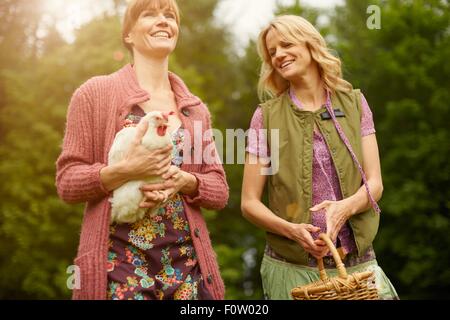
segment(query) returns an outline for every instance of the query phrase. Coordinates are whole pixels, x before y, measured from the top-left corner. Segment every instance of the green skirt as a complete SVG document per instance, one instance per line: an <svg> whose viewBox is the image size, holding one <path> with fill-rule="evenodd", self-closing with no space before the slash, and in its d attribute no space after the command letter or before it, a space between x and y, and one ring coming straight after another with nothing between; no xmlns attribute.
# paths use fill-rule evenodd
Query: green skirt
<svg viewBox="0 0 450 320"><path fill-rule="evenodd" d="M270 300L293 300L289 292L295 287L305 285L320 279L318 268L293 264L275 259L265 254L262 261L261 268L261 273L263 289L265 297ZM381 300L394 300L399 298L393 286L383 271L379 266L375 259L346 269L348 273L367 271L374 271L375 275L376 287ZM326 269L327 273L331 278L338 274L337 269Z"/></svg>

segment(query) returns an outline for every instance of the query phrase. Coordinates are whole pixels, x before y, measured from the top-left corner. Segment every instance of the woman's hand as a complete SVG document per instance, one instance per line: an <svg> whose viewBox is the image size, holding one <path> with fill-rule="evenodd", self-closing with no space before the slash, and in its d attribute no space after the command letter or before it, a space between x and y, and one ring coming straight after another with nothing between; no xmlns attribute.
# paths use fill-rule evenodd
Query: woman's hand
<svg viewBox="0 0 450 320"><path fill-rule="evenodd" d="M325 256L329 250L326 244L323 240L318 239L314 241L311 234L313 232L319 232L321 229L310 224L291 224L291 238L302 246L304 250L313 256L317 259L321 258Z"/></svg>
<svg viewBox="0 0 450 320"><path fill-rule="evenodd" d="M150 151L141 145L138 145L131 148L123 161L129 173L129 180L141 180L153 176L161 176L169 170L171 163L172 144L162 148Z"/></svg>
<svg viewBox="0 0 450 320"><path fill-rule="evenodd" d="M122 162L124 167L126 167L129 174L129 180L139 180L147 178L151 176L161 176L169 170L172 158L171 154L173 147L171 143L162 148L150 151L141 144L142 139L148 127L148 122L142 122L137 127L137 134Z"/></svg>
<svg viewBox="0 0 450 320"><path fill-rule="evenodd" d="M337 201L329 201L327 200L311 208L310 211L316 212L323 209L326 211L326 217L327 233L333 242L336 241L337 236L342 227L351 216L351 207L348 199Z"/></svg>
<svg viewBox="0 0 450 320"><path fill-rule="evenodd" d="M143 208L151 209L167 201L168 197L167 193L164 191L148 191L144 192L143 190L144 196L144 198L138 207Z"/></svg>
<svg viewBox="0 0 450 320"><path fill-rule="evenodd" d="M163 183L149 184L142 186L141 189L146 199L141 203L141 207L147 208L147 205L154 205L154 202L158 204L169 199L177 193L180 192L188 194L194 194L197 190L198 184L197 179L193 175L179 169L179 167L172 165L162 177L165 181Z"/></svg>
<svg viewBox="0 0 450 320"><path fill-rule="evenodd" d="M116 189L125 183L132 180L143 180L152 176L161 176L169 170L171 163L171 153L173 148L171 144L168 145L162 148L150 151L140 144L148 126L148 122L142 122L137 127L137 132L136 136L132 142L130 147L122 160L112 165L107 166L100 170L100 176L101 182L105 190L111 191Z"/></svg>

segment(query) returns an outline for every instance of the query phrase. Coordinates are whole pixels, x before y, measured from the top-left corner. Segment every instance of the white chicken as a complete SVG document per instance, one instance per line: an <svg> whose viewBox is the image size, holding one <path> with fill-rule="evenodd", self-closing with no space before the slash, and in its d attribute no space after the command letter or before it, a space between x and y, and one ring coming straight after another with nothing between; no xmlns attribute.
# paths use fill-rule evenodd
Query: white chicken
<svg viewBox="0 0 450 320"><path fill-rule="evenodd" d="M112 208L111 213L111 223L133 223L143 218L148 208L138 208L144 197L140 189L144 184L154 183L158 183L163 181L161 177L156 176L140 181L137 180L129 181L113 191L113 195L110 199ZM167 130L168 124L168 117L174 113L165 113L158 111L153 111L148 113L140 120L139 124L148 120L148 128L142 139L141 144L149 150L152 150L164 147L171 143L171 137ZM116 134L114 141L108 155L108 164L111 165L123 160L137 134L137 127L125 127ZM156 207L152 209L150 214L155 214L159 208Z"/></svg>

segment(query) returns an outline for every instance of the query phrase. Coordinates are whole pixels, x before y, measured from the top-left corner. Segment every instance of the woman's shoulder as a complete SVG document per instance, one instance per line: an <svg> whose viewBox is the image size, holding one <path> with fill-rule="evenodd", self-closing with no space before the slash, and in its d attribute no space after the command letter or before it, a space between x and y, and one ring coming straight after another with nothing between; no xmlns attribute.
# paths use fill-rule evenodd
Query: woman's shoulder
<svg viewBox="0 0 450 320"><path fill-rule="evenodd" d="M361 90L358 88L354 88L346 90L340 89L336 89L334 92L334 94L342 97L351 98L359 97L361 93Z"/></svg>
<svg viewBox="0 0 450 320"><path fill-rule="evenodd" d="M262 110L260 105L258 105L255 110L251 119L250 126L251 129L262 129L263 127L263 115Z"/></svg>
<svg viewBox="0 0 450 320"><path fill-rule="evenodd" d="M76 91L85 94L89 96L95 95L104 92L114 92L117 82L116 72L108 75L99 75L91 77L79 86Z"/></svg>
<svg viewBox="0 0 450 320"><path fill-rule="evenodd" d="M349 98L354 100L355 104L360 110L364 111L365 110L362 110L369 106L367 106L367 101L363 93L360 88L356 88L349 91L339 91L339 94L344 95Z"/></svg>
<svg viewBox="0 0 450 320"><path fill-rule="evenodd" d="M115 80L115 73L107 75L99 75L91 77L74 90L72 96L70 105L74 108L85 107L103 110L107 106L111 104L107 101L117 94L118 90L117 80Z"/></svg>
<svg viewBox="0 0 450 320"><path fill-rule="evenodd" d="M273 97L271 97L263 101L259 104L259 107L263 109L270 108L271 108L274 106L279 105L279 102L282 102L284 98L285 99L287 95L287 91L286 91L281 94L277 96Z"/></svg>
<svg viewBox="0 0 450 320"><path fill-rule="evenodd" d="M130 64L127 64L119 69L113 72L108 74L98 75L93 76L80 85L77 90L89 94L96 94L103 93L102 95L103 97L105 93L109 96L116 93L124 91L123 86L133 86L134 84L132 78L132 68Z"/></svg>
<svg viewBox="0 0 450 320"><path fill-rule="evenodd" d="M197 96L198 101L198 105L196 107L202 120L203 121L212 122L212 117L210 109L208 105L199 98Z"/></svg>
<svg viewBox="0 0 450 320"><path fill-rule="evenodd" d="M343 108L348 110L349 111L361 113L362 95L361 90L356 88L349 90L334 90L336 91L331 95L335 97L331 100L336 99L335 102L339 101Z"/></svg>
<svg viewBox="0 0 450 320"><path fill-rule="evenodd" d="M348 104L352 109L350 110L355 110L358 112L361 123L362 137L370 134L375 133L375 130L372 111L361 89L354 89L350 91L340 91L341 97L345 96L350 99L353 99L353 104Z"/></svg>

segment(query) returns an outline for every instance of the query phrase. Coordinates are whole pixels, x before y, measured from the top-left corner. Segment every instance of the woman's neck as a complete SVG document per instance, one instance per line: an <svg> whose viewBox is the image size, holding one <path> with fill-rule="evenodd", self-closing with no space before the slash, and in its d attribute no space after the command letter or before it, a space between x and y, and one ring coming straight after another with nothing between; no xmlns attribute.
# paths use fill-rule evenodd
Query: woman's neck
<svg viewBox="0 0 450 320"><path fill-rule="evenodd" d="M140 86L142 88L150 93L154 92L169 91L171 90L171 87L168 74L168 57L162 59L158 59L146 57L142 55L135 51L134 56L134 63L133 67L136 73L137 79Z"/></svg>
<svg viewBox="0 0 450 320"><path fill-rule="evenodd" d="M317 72L309 72L305 75L301 77L296 81L291 81L291 86L296 96L301 102L305 109L310 110L315 110L320 108L326 101L326 96L324 88L324 84L317 69Z"/></svg>

